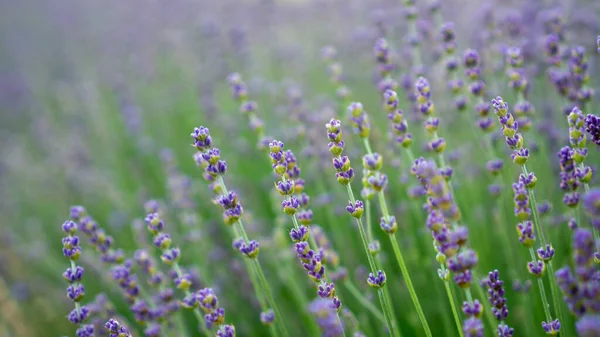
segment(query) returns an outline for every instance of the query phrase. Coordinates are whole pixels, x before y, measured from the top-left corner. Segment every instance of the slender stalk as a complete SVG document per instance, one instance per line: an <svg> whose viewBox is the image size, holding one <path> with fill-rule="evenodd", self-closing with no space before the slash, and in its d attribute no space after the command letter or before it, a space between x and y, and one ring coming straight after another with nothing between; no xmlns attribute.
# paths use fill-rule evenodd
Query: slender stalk
<svg viewBox="0 0 600 337"><path fill-rule="evenodd" d="M454 295L452 291L451 290L449 282L446 280L444 280L444 284L446 291L447 296L450 303L457 330L459 334L460 337L464 337L464 334L461 323L455 303L454 299ZM441 268L444 273L446 273L445 268L441 263Z"/></svg>
<svg viewBox="0 0 600 337"><path fill-rule="evenodd" d="M257 291L262 287L257 279L258 272L254 266L248 259L244 259L244 262L248 271L249 276L252 286L256 293L261 309L263 312L268 310L269 306L264 297ZM230 231L232 238L238 237L240 234L238 229L234 226L233 231ZM272 324L269 326L272 337L276 337L278 335L274 329L274 325Z"/></svg>
<svg viewBox="0 0 600 337"><path fill-rule="evenodd" d="M543 303L543 307L547 322L551 322L552 320L551 314L549 310L549 304L546 295L545 290L542 279L541 278L537 278L541 298ZM533 249L530 246L529 251L531 257L534 261L536 260L536 256Z"/></svg>
<svg viewBox="0 0 600 337"><path fill-rule="evenodd" d="M565 322L564 318L563 320L562 309L560 303L561 296L558 289L555 277L554 269L552 265L552 261L548 261L546 264L548 268L548 276L550 284L551 292L552 296L553 304L560 322ZM546 239L544 235L544 230L541 226L541 223L537 209L537 204L535 194L533 188L527 188L530 199L530 207L534 216L535 226L538 236L540 236L543 247L545 247L547 243ZM523 165L522 168L523 173L526 177L528 175L528 171L526 165ZM541 289L543 289L543 284L538 280L541 285ZM533 249L530 250L533 252Z"/></svg>
<svg viewBox="0 0 600 337"><path fill-rule="evenodd" d="M417 296L407 268L395 237L393 234L389 234L389 238L393 248L395 256L404 278L412 301L416 309L419 318L427 336L432 337L431 331ZM384 192L380 191L378 195L382 215L386 221L389 221L390 216L385 198ZM368 138L363 138L363 143L368 154L373 154Z"/></svg>
<svg viewBox="0 0 600 337"><path fill-rule="evenodd" d="M274 299L269 285L266 280L264 273L257 258L251 259L255 269L257 275L259 280L259 285L263 294L266 296L267 300L273 309L276 316L276 321L280 328L281 332L285 336L289 336L287 328L283 322L281 313ZM233 225L237 227L236 231L237 230L242 237L245 243L247 244L249 240L241 219L237 219L239 220ZM224 194L227 195L228 191L223 179L220 175L218 178L218 182ZM249 274L252 274L251 269L249 269ZM259 294L256 295L260 298Z"/></svg>
<svg viewBox="0 0 600 337"><path fill-rule="evenodd" d="M391 304L391 299L387 297L385 292L383 288L378 288L378 293L382 308L390 334L394 336L398 336L396 331L395 324L392 322L394 319L389 307L390 302ZM377 273L377 268L373 257L369 250L366 233L361 219L356 217L356 220L363 245L364 250L367 256L372 273L375 274ZM350 202L354 205L356 201L350 184L347 184L346 186Z"/></svg>
<svg viewBox="0 0 600 337"><path fill-rule="evenodd" d="M377 320L384 324L388 324L388 317L383 315L379 310L372 302L368 300L361 294L361 290L356 287L349 279L344 281L344 285L348 290L351 293L355 296L360 303L362 305L369 311L370 311Z"/></svg>

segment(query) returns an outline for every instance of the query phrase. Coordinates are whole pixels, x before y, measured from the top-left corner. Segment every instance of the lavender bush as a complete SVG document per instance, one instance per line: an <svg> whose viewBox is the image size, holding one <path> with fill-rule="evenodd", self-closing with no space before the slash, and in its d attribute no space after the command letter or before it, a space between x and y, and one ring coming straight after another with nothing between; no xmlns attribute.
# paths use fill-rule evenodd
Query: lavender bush
<svg viewBox="0 0 600 337"><path fill-rule="evenodd" d="M0 3L0 159L0 336L219 336L346 336L501 336L600 336L600 111L597 94L600 60L600 7L595 1L429 1L356 0L144 2L140 1L37 1L34 7L15 2Z"/></svg>

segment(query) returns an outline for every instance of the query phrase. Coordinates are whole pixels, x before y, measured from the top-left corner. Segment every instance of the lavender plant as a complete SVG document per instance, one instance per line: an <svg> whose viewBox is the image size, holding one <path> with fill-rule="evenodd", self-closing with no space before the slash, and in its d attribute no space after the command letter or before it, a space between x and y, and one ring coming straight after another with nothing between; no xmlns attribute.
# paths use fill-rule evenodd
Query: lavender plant
<svg viewBox="0 0 600 337"><path fill-rule="evenodd" d="M29 7L17 1L0 4L0 222L0 335L26 337L53 335L98 336L354 336L599 336L600 193L598 187L600 120L597 112L599 76L597 5L594 1L563 2L539 1L268 1L176 1L171 3L118 1L68 3L33 0ZM194 162L181 132L208 123L193 132ZM63 211L72 204L70 218L61 229L49 224L63 222ZM505 101L516 102L510 111Z"/></svg>

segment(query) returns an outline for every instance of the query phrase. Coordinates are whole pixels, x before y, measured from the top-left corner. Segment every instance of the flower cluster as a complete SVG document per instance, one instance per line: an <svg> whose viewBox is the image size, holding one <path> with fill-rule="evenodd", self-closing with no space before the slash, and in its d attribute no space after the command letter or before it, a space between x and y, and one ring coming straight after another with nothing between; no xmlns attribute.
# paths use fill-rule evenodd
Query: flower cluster
<svg viewBox="0 0 600 337"><path fill-rule="evenodd" d="M503 323L508 318L507 298L506 300L503 281L499 277L499 272L495 270L489 273L486 282L489 297L488 298L492 307L492 311L495 317L500 323L497 332L500 337L513 337L514 330Z"/></svg>
<svg viewBox="0 0 600 337"><path fill-rule="evenodd" d="M515 120L509 110L508 104L503 101L502 97L498 96L497 98L492 100L492 104L495 110L495 112L501 125L502 132L505 137L506 143L513 151L511 157L514 162L519 165L524 165L527 161L529 157L529 150L523 146L524 141L522 136L518 131L521 124Z"/></svg>
<svg viewBox="0 0 600 337"><path fill-rule="evenodd" d="M399 107L399 101L398 96L396 92L392 90L386 90L383 95L385 107L388 112L388 118L392 125L392 129L395 139L397 143L404 147L409 147L412 143L413 138L412 134L408 132L408 124L404 116L403 111Z"/></svg>
<svg viewBox="0 0 600 337"><path fill-rule="evenodd" d="M223 325L225 317L225 310L218 306L218 299L214 292L211 288L204 288L199 290L186 300L186 305L188 306L201 308L205 314L205 323L207 328L210 329L214 326L220 327L219 326Z"/></svg>
<svg viewBox="0 0 600 337"><path fill-rule="evenodd" d="M575 207L578 205L580 197L579 192L576 191L580 183L578 177L576 169L576 165L574 158L575 151L566 145L558 152L558 156L561 170L560 175L560 187L565 193L563 201L568 207Z"/></svg>
<svg viewBox="0 0 600 337"><path fill-rule="evenodd" d="M87 210L82 206L72 206L70 209L70 218L77 223L78 229L86 235L89 241L96 249L100 254L103 262L109 264L115 264L123 262L124 258L123 250L119 249L113 249L112 246L114 241L112 237L106 234L106 233L98 224L94 219L87 214Z"/></svg>
<svg viewBox="0 0 600 337"><path fill-rule="evenodd" d="M423 114L427 118L424 123L425 130L433 136L431 141L427 143L427 150L433 151L437 153L442 153L446 147L446 143L444 139L437 136L437 132L439 124L439 118L434 116L434 104L431 99L431 88L428 81L423 77L419 77L417 80L415 85L417 98L417 110Z"/></svg>
<svg viewBox="0 0 600 337"><path fill-rule="evenodd" d="M544 42L544 51L548 65L555 67L560 67L562 59L561 58L561 50L560 39L558 35L554 34L550 34L545 37ZM552 71L556 68L551 68Z"/></svg>
<svg viewBox="0 0 600 337"><path fill-rule="evenodd" d="M217 337L236 337L235 328L233 325L222 325L217 332Z"/></svg>
<svg viewBox="0 0 600 337"><path fill-rule="evenodd" d="M148 284L156 291L158 306L155 310L162 314L159 316L170 315L178 311L180 306L178 302L173 300L174 298L174 290L165 286L164 276L163 274L156 265L149 253L144 249L138 249L134 255L134 260L139 268L141 269L146 276ZM182 282L188 282L189 278L185 278L178 281L178 285Z"/></svg>
<svg viewBox="0 0 600 337"><path fill-rule="evenodd" d="M390 51L390 47L388 42L385 38L381 38L376 41L373 51L378 67L379 82L378 85L379 90L383 93L387 90L394 90L398 87L398 83L390 76L393 70L395 65L391 62Z"/></svg>
<svg viewBox="0 0 600 337"><path fill-rule="evenodd" d="M333 157L333 166L337 172L336 173L336 177L338 182L343 185L347 185L351 183L354 177L354 171L350 164L349 156L342 156L345 144L342 138L341 122L336 119L332 119L326 125L329 142L328 147ZM360 209L358 209L359 213Z"/></svg>
<svg viewBox="0 0 600 337"><path fill-rule="evenodd" d="M475 109L478 115L477 125L484 133L488 133L492 131L494 126L494 122L490 115L491 107L489 103L485 102L483 98L485 93L485 83L481 78L480 61L480 57L477 51L473 49L467 49L463 55L463 65L465 68L465 74L470 81L469 90L474 97L476 97L476 102Z"/></svg>
<svg viewBox="0 0 600 337"><path fill-rule="evenodd" d="M364 109L362 104L358 102L353 102L348 106L347 111L350 117L350 121L354 131L357 134L363 139L368 139L370 132L370 123L367 112Z"/></svg>
<svg viewBox="0 0 600 337"><path fill-rule="evenodd" d="M105 323L105 327L108 331L109 333L109 337L130 337L133 335L131 335L126 327L122 325L116 320L112 318Z"/></svg>
<svg viewBox="0 0 600 337"><path fill-rule="evenodd" d="M85 294L85 289L81 281L84 273L84 269L76 264L81 254L82 250L79 244L79 238L75 235L77 231L77 224L70 220L63 223L62 230L66 235L62 240L63 247L62 251L64 256L70 260L70 266L63 274L64 279L68 282L67 293L68 298L75 303L75 308L69 313L68 318L73 324L80 325L76 333L78 337L90 337L94 336L94 326L84 324L89 316L89 309L85 306L79 305Z"/></svg>

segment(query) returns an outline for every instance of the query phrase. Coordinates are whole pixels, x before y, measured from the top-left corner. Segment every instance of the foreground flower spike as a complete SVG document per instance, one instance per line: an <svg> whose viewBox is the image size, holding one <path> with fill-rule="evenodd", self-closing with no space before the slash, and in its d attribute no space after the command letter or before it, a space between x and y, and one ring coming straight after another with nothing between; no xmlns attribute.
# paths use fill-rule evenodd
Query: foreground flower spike
<svg viewBox="0 0 600 337"><path fill-rule="evenodd" d="M499 121L508 146L513 150L512 158L514 163L520 166L522 173L517 181L513 186L515 206L515 216L522 222L517 227L520 241L528 248L532 261L527 263L528 272L537 279L539 289L543 304L546 321L541 323L544 330L549 335L557 333L562 319L562 314L559 302L559 296L552 263L554 252L551 244L546 240L538 212L534 189L537 179L533 173L528 172L526 163L529 156L529 150L524 147L524 139L518 131L520 124L514 120L507 103L503 101L502 97L499 96L491 101ZM550 308L542 279L547 268L549 272L548 275L554 307L559 318L552 319ZM532 226L540 240L541 247L535 252L533 247L534 239ZM517 58L510 61L521 64ZM533 223L528 220L533 214Z"/></svg>
<svg viewBox="0 0 600 337"><path fill-rule="evenodd" d="M77 224L70 220L63 223L62 230L66 235L62 240L63 246L62 252L65 257L70 260L70 267L62 275L69 284L67 288L67 297L74 302L75 308L69 313L68 318L70 322L79 326L76 332L77 337L90 337L94 336L94 326L85 324L89 315L89 310L86 306L82 306L80 303L85 294L85 290L81 280L83 276L84 269L76 264L82 252L79 242L79 238L75 235L77 231Z"/></svg>
<svg viewBox="0 0 600 337"><path fill-rule="evenodd" d="M336 310L335 316L338 321L342 303L337 296L333 296L333 292L328 290L335 288L334 282L327 282L325 265L328 261L327 247L319 246L316 240L320 233L313 231L306 232L305 226L310 223L307 222L301 226L298 220L299 211L301 207L301 201L294 194L296 188L281 188L281 186L295 186L300 176L300 170L292 150L284 150L284 143L275 139L269 145L269 154L273 171L279 178L275 185L284 199L281 205L283 212L289 215L292 219L294 227L290 232L290 237L295 243L294 247L297 257L311 280L315 282L318 288L317 294L323 298L327 298ZM349 165L349 159L341 159L333 162L338 171L338 181L343 184L347 184L353 179L353 172ZM340 130L337 142L330 147L330 151L341 154L343 147ZM336 136L332 133L332 137L335 141ZM336 261L332 267L338 266ZM323 234L321 240L325 240Z"/></svg>
<svg viewBox="0 0 600 337"><path fill-rule="evenodd" d="M112 318L106 322L105 326L109 333L109 337L132 337L127 328L119 323L118 321Z"/></svg>
<svg viewBox="0 0 600 337"><path fill-rule="evenodd" d="M508 318L507 298L506 300L503 281L499 279L499 271L495 270L489 273L486 282L489 297L488 298L492 307L492 311L495 317L499 322L497 332L500 337L512 337L514 332L512 328L508 327L504 322Z"/></svg>
<svg viewBox="0 0 600 337"><path fill-rule="evenodd" d="M367 281L368 285L378 290L378 294L382 308L390 335L395 336L394 316L392 310L390 309L391 301L388 294L382 289L386 282L386 274L381 270L377 270L376 264L373 256L378 252L378 242L368 242L367 236L361 219L364 212L364 205L362 201L355 199L352 189L348 172L353 172L348 157L342 155L344 148L344 142L342 138L341 122L333 117L325 126L327 135L329 142L328 147L333 157L333 165L337 172L336 175L338 182L346 187L349 199L349 203L346 209L349 214L356 219L357 224L365 253L369 262L370 272ZM380 157L369 157L365 156L365 165L367 170L380 168L382 163ZM390 92L396 93L388 89L386 93ZM374 186L372 190L377 190Z"/></svg>
<svg viewBox="0 0 600 337"><path fill-rule="evenodd" d="M281 315L258 259L259 249L259 242L249 239L242 222L243 209L236 193L228 190L223 178L228 164L220 158L220 150L214 146L208 128L201 126L194 129L190 136L193 140L194 145L198 151L194 157L198 166L205 169L204 178L211 183L213 191L219 196L216 200L223 208L223 219L226 225L232 225L232 235L241 237L234 240L234 248L252 262L246 264L247 270L259 301L263 312L269 311L271 306L277 319L276 324L283 335L288 336L287 328L281 319ZM298 178L299 170L295 166L295 158L291 153L284 155L281 151L276 158L272 158L274 170L293 178ZM304 182L300 179L296 179L298 186L283 181L276 186L280 194L287 195L302 189ZM322 272L319 261L315 260L312 264L306 263L305 268L317 279ZM293 214L300 208L300 202L294 198L294 202L282 206L286 212ZM213 313L206 321L220 325L224 321ZM268 144L271 149L279 144L275 141ZM271 334L276 334L275 330L272 326ZM308 211L303 217L310 217Z"/></svg>

